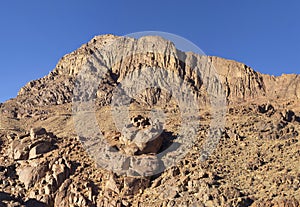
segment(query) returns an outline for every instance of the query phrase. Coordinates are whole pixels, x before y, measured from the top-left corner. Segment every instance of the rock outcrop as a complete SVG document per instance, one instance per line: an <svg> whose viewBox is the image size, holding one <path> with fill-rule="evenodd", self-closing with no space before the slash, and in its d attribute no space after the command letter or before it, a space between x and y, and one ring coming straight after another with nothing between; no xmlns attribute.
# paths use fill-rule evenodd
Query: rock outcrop
<svg viewBox="0 0 300 207"><path fill-rule="evenodd" d="M109 35L96 37L73 52L64 56L59 62L53 71L43 78L28 83L19 92L18 96L0 105L0 206L43 206L47 207L92 206L161 206L165 207L178 206L237 206L241 207L256 206L299 206L300 198L300 138L299 75L284 75L276 77L260 73L241 63L217 57L210 57L177 50L174 44L160 37L143 37L139 39ZM126 78L144 74L150 67L161 74L169 72L178 78L172 82L167 79L163 80L171 86L177 81L186 86L199 102L200 110L191 117L197 117L198 127L194 129L197 137L190 143L185 155L166 169L159 171L162 166L160 158L168 155L160 153L166 150L175 150L182 145L180 138L182 122L187 121L182 113L177 94L151 85L152 76L144 82L150 86L127 101L129 117L114 117L122 124L115 124L111 114L111 105L115 96L121 103L125 90L115 91L120 84L126 86ZM98 147L97 143L108 142L108 151L118 153L126 158L119 167L119 159L110 164L125 171L121 174L99 165L95 158L105 158L106 154L101 154L100 149L94 148L98 154L91 155L85 145L90 137L79 136L74 126L74 103L75 98L95 101L92 109L84 112L94 114L103 137L95 136L89 144ZM221 135L217 143L206 142L211 133L212 121L217 114L209 106L213 99L213 95L224 95L227 105L225 126L213 136ZM81 97L74 97L74 88L78 82L78 77L87 65L90 73L99 75L98 86L82 92ZM159 109L165 115L163 124L149 108ZM203 147L210 144L214 150L203 159ZM100 62L104 65L103 74L98 74L94 67ZM85 130L92 133L93 128L83 124Z"/></svg>
<svg viewBox="0 0 300 207"><path fill-rule="evenodd" d="M114 87L123 80L126 75L136 69L147 67L155 67L164 68L174 72L182 78L190 83L198 93L201 93L201 87L208 87L209 81L204 80L215 70L219 79L225 87L221 89L226 93L227 101L231 103L236 103L265 97L271 99L286 98L286 94L291 98L299 99L300 95L299 87L300 79L298 75L285 75L277 77L262 74L241 63L216 57L211 57L201 56L191 53L185 53L177 50L173 44L161 38L155 37L145 37L138 40L130 38L124 38L111 35L103 35L95 38L75 51L65 56L60 60L55 69L44 78L30 82L20 90L18 97L19 102L28 107L33 106L54 105L68 103L72 102L72 96L76 77L85 65L90 61L90 57L95 57L98 53L102 54L106 65L111 67L105 75L105 79L101 82L97 92L98 104L102 106L107 105L111 102L112 92ZM137 100L152 105L162 99L165 103L171 98L166 94L160 94L164 92L155 88L145 92L142 98ZM114 51L114 56L110 53L104 54L102 50L107 47ZM143 54L152 43L156 45L150 50L154 52ZM200 74L197 75L196 69L200 69ZM124 47L124 51L116 48L120 48ZM112 60L115 65L110 65ZM26 99L29 95L32 99ZM124 54L129 55L123 58ZM215 89L214 93L219 89Z"/></svg>

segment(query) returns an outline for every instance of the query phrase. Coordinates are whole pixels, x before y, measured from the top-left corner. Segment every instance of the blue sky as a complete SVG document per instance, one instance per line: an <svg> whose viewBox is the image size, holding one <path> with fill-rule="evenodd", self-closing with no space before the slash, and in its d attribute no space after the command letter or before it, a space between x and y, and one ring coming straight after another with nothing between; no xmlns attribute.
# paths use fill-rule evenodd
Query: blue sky
<svg viewBox="0 0 300 207"><path fill-rule="evenodd" d="M300 47L300 1L256 0L252 1L230 0L226 1L200 0L188 0L184 1L170 0L154 0L150 1L136 0L117 1L113 0L108 1L90 0L53 0L49 1L33 0L2 0L0 4L0 59L1 63L0 68L1 72L0 81L0 103L11 97L15 97L19 89L29 81L42 77L50 72L62 56L74 50L91 39L95 35L110 33L120 35L142 31L160 31L172 33L183 37L193 42L207 54L236 60L245 63L260 72L278 75L285 73L299 73L300 69L299 55Z"/></svg>

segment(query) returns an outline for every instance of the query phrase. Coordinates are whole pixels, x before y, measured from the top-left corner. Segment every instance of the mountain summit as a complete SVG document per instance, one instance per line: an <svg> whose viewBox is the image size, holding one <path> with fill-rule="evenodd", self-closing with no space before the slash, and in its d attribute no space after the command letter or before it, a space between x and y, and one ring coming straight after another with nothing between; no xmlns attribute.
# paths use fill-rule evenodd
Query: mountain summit
<svg viewBox="0 0 300 207"><path fill-rule="evenodd" d="M275 77L257 72L244 64L231 60L176 50L175 44L159 36L146 36L138 39L108 35L97 36L73 52L62 57L52 72L40 79L32 81L20 89L17 97L1 104L0 137L0 206L45 206L58 207L81 206L284 206L300 206L300 108L298 103L300 98L300 76L292 74Z"/></svg>

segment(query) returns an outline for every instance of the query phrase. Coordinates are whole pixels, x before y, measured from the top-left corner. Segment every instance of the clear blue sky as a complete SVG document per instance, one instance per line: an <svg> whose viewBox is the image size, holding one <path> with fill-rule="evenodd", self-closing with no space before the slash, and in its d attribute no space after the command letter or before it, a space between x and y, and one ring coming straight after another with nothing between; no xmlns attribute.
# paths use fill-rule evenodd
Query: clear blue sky
<svg viewBox="0 0 300 207"><path fill-rule="evenodd" d="M284 73L299 73L300 65L300 1L256 0L252 1L230 0L226 1L200 0L188 0L184 1L170 0L153 0L149 1L137 0L112 0L108 1L92 0L53 0L49 1L33 0L2 0L0 4L0 59L1 63L0 94L0 102L15 96L20 88L29 81L42 77L55 67L58 60L65 54L71 52L96 35L111 33L118 35L123 35L134 32L154 30L177 34L193 42L207 54L236 60L244 63L261 72L277 75Z"/></svg>

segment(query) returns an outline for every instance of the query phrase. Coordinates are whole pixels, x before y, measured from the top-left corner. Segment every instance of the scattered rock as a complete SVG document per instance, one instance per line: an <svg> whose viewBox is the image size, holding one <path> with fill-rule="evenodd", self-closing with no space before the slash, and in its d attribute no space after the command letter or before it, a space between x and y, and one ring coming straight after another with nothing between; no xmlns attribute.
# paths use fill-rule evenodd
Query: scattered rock
<svg viewBox="0 0 300 207"><path fill-rule="evenodd" d="M10 156L15 160L24 160L28 159L29 155L29 141L14 140L11 144L11 151Z"/></svg>
<svg viewBox="0 0 300 207"><path fill-rule="evenodd" d="M54 145L50 142L46 141L42 141L34 144L36 145L32 147L29 152L29 159L33 159L41 155L42 154L43 154L50 151L53 146Z"/></svg>
<svg viewBox="0 0 300 207"><path fill-rule="evenodd" d="M268 104L259 105L258 108L259 113L263 113L264 114L268 112L268 115L272 115L275 111L275 110L274 106L268 103Z"/></svg>
<svg viewBox="0 0 300 207"><path fill-rule="evenodd" d="M120 191L115 179L114 176L110 176L109 180L106 182L105 188L106 190L110 190L118 194L120 193Z"/></svg>
<svg viewBox="0 0 300 207"><path fill-rule="evenodd" d="M78 190L77 186L75 186L79 184L73 182L71 179L66 179L68 180L65 180L61 187L59 189L55 197L54 206L55 207L65 207L74 206L87 207L92 206L92 205L91 201L87 198L80 192Z"/></svg>
<svg viewBox="0 0 300 207"><path fill-rule="evenodd" d="M1 117L0 144L0 206L49 206L53 207L98 206L109 207L118 206L193 206L197 207L208 206L299 206L300 184L299 162L300 158L299 143L300 122L298 105L300 94L299 85L300 75L284 75L275 77L258 73L244 64L216 57L201 56L176 50L175 45L160 37L144 37L138 40L110 35L105 35L94 39L61 59L54 70L45 77L28 83L20 91L17 97L0 105ZM167 118L163 126L159 122L140 115L132 117L131 123L118 133L108 116L98 116L106 113L113 97L114 88L135 70L142 73L149 68L163 68L174 73L189 86L195 98L199 98L200 113L199 128L195 129L197 136L191 147L180 161L164 171L159 170L163 165L160 152L169 148L172 144L181 145L179 138L181 124L179 100L172 94L151 85L130 101L130 113L145 113L154 105L161 108ZM103 64L112 63L116 58L119 62L111 66L99 82L99 87L91 91L84 91L78 99L95 98L96 119L103 124L100 130L115 132L105 134L110 146L109 151L124 154L128 157L122 162L111 163L115 169L121 169L123 175L114 175L94 162L77 139L71 118L72 114L72 100L77 101L73 94L77 76L82 68L92 63L90 56L103 57ZM226 134L221 130L212 130L211 136L221 135L220 142L216 143L208 139L214 114L210 107L211 101L206 92L219 95L225 92L229 112L226 116ZM118 39L115 51L106 53L107 45ZM213 64L220 80L211 77ZM206 65L208 70L198 75L195 68L206 69ZM203 150L203 144L207 144L207 150L210 146L213 151ZM56 132L57 138L46 130ZM93 137L95 142L99 143L99 137ZM121 55L132 54L125 58ZM142 54L145 49L150 52Z"/></svg>
<svg viewBox="0 0 300 207"><path fill-rule="evenodd" d="M134 195L138 193L143 191L144 190L149 187L150 183L150 179L149 178L145 178L129 177L125 177L124 180L124 185L122 191L123 195L128 196Z"/></svg>
<svg viewBox="0 0 300 207"><path fill-rule="evenodd" d="M296 114L291 110L287 110L282 112L281 113L284 121L289 122L293 122L295 121L300 122L300 117L296 116Z"/></svg>
<svg viewBox="0 0 300 207"><path fill-rule="evenodd" d="M23 183L24 183L26 189L28 189L36 184L42 178L46 175L46 173L48 170L48 163L46 162L41 163L39 162L33 162L33 161L29 163L31 164L26 164L21 166L17 168L17 175L19 176L19 180Z"/></svg>
<svg viewBox="0 0 300 207"><path fill-rule="evenodd" d="M37 136L43 135L47 133L45 129L41 127L37 127L39 128L31 128L30 131L30 135L32 140L34 140L38 137Z"/></svg>
<svg viewBox="0 0 300 207"><path fill-rule="evenodd" d="M256 201L250 206L257 207L298 207L300 205L298 201L296 199L292 198L276 198L278 199L270 200Z"/></svg>
<svg viewBox="0 0 300 207"><path fill-rule="evenodd" d="M133 125L134 126L140 128L140 129L145 128L150 125L151 125L149 121L151 121L147 118L142 117L144 116L139 115L135 117L133 117L131 118L131 122Z"/></svg>

